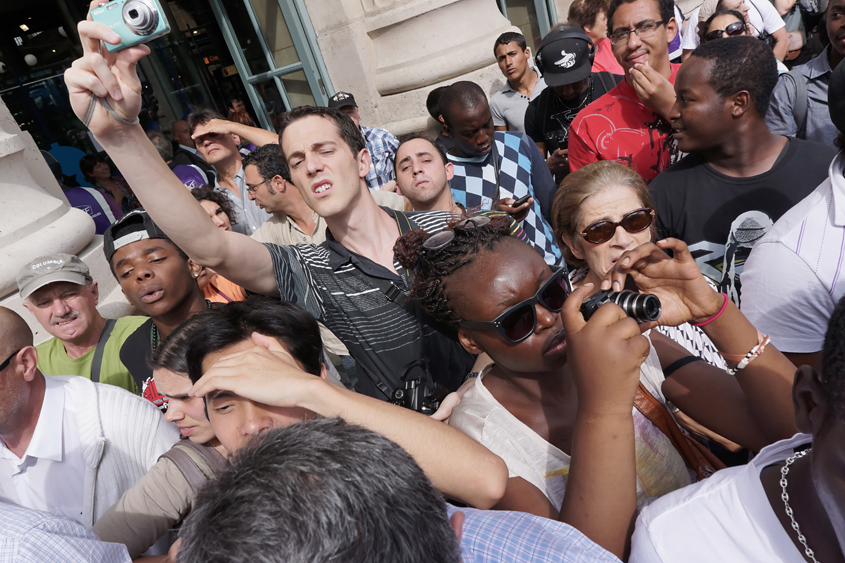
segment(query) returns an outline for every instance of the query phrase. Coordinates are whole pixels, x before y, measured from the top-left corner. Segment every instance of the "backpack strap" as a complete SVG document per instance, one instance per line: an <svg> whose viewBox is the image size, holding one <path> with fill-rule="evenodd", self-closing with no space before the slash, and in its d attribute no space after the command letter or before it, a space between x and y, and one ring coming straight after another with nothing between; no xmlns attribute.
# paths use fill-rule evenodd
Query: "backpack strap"
<svg viewBox="0 0 845 563"><path fill-rule="evenodd" d="M169 459L176 466L185 478L192 490L196 493L210 478L187 452L192 449L203 461L212 475L216 475L226 467L227 461L213 447L206 445L198 445L189 440L182 440L159 457Z"/></svg>
<svg viewBox="0 0 845 563"><path fill-rule="evenodd" d="M115 319L107 319L104 327L96 346L91 371L91 381L95 383L99 383L101 370L102 360L105 346L116 324L117 320Z"/></svg>
<svg viewBox="0 0 845 563"><path fill-rule="evenodd" d="M808 104L807 81L806 77L801 73L799 69L794 69L784 75L786 77L794 83L796 96L793 108L793 117L798 129L795 137L803 139L806 135L806 130L808 111Z"/></svg>

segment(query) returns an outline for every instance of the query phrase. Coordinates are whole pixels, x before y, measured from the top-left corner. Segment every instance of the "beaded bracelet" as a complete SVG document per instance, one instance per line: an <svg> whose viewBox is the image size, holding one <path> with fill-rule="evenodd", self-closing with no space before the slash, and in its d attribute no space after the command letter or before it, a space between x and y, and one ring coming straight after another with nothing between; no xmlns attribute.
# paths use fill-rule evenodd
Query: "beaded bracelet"
<svg viewBox="0 0 845 563"><path fill-rule="evenodd" d="M724 298L723 304L721 308L716 315L705 321L700 323L690 323L696 327L702 327L714 321L722 315L726 309L729 299L727 294L721 293Z"/></svg>
<svg viewBox="0 0 845 563"><path fill-rule="evenodd" d="M765 348L770 341L770 337L767 335L758 340L758 344L753 347L739 362L735 368L726 370L728 374L733 376L739 371L743 369L764 352ZM760 334L758 330L758 335Z"/></svg>

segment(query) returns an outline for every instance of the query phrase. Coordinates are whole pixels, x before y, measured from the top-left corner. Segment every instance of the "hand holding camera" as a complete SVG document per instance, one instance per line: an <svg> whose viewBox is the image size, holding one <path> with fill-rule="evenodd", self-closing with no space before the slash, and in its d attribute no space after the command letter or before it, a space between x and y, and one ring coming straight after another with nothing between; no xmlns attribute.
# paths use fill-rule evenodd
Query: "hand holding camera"
<svg viewBox="0 0 845 563"><path fill-rule="evenodd" d="M607 275L601 286L603 290L612 289L617 292L623 291L626 276L630 275L639 290L657 297L662 307L658 320L645 323L647 329L658 325L675 326L688 322L701 322L712 317L718 313L724 302L724 298L709 285L697 266L685 243L676 239L669 238L653 243L647 243L623 254ZM673 251L673 257L668 256L663 250Z"/></svg>

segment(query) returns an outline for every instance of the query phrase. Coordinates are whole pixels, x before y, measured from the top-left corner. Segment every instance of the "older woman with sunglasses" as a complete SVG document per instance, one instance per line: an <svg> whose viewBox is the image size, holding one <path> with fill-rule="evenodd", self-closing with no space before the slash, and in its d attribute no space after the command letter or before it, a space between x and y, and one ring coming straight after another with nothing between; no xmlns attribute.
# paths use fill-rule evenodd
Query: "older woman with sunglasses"
<svg viewBox="0 0 845 563"><path fill-rule="evenodd" d="M415 271L411 295L429 315L445 325L457 329L460 342L470 353L486 353L493 362L465 384L461 401L452 411L448 423L469 435L503 458L509 469L508 489L496 509L522 511L552 518L558 517L566 490L579 397L573 375L567 368L567 339L560 310L571 291L566 270L549 267L526 243L508 235L508 219L472 216L433 236L417 229L399 238L393 251L402 265ZM705 424L712 424L740 443L755 450L789 433L768 436L756 419L742 389L725 372L708 365L709 371L692 378L692 387L676 385L673 401L703 390L707 396L697 397ZM695 479L669 437L645 415L632 408L636 453L637 504L687 485ZM646 392L664 404L662 366L652 346L640 369L640 380ZM647 230L650 220L634 217L623 222L633 230ZM677 344L670 358L673 362L690 355ZM781 401L765 415L790 418L778 407L790 401ZM582 287L575 299L587 296ZM679 374L692 366L679 367ZM601 278L592 278L597 288ZM705 285L705 292L715 293Z"/></svg>

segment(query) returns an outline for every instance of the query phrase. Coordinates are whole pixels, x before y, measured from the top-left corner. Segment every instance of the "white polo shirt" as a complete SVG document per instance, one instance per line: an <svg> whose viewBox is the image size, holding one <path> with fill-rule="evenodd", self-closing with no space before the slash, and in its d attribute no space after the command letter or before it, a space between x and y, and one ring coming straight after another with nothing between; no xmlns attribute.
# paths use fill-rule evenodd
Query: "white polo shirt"
<svg viewBox="0 0 845 563"><path fill-rule="evenodd" d="M83 510L83 493L86 465L83 451L79 437L76 406L66 399L65 382L40 375L46 379L46 387L40 414L31 440L23 457L19 459L0 439L0 501L6 502L71 518L81 522Z"/></svg>
<svg viewBox="0 0 845 563"><path fill-rule="evenodd" d="M842 173L845 160L841 151L830 164L828 178L809 195L782 216L755 246L745 263L742 276L742 292L741 311L762 333L770 335L773 343L779 350L792 353L812 353L822 349L828 321L837 303L845 294L845 178Z"/></svg>

